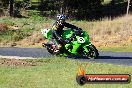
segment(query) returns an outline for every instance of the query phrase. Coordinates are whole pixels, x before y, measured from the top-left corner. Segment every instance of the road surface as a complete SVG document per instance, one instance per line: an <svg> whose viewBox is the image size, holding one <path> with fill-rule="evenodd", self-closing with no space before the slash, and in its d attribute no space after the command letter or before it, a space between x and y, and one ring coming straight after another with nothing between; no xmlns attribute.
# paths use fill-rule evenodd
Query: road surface
<svg viewBox="0 0 132 88"><path fill-rule="evenodd" d="M98 59L91 60L87 59L83 59L79 58L81 59L75 59L78 60L83 61L87 61L88 63L88 61L100 63L108 63L112 64L125 65L132 66L132 52L114 52L104 51L100 51L99 53L100 55ZM44 57L51 57L51 56L44 47L43 49L37 48L2 48L1 46L0 51L0 56L12 56L27 57L39 58Z"/></svg>

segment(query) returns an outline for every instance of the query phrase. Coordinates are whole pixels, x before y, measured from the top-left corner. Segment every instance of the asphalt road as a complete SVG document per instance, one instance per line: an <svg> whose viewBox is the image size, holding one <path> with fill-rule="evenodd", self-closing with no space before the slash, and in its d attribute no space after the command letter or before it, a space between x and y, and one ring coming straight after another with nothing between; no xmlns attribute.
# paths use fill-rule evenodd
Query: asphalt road
<svg viewBox="0 0 132 88"><path fill-rule="evenodd" d="M86 61L88 62L88 61L100 63L107 63L114 64L123 65L127 65L132 66L132 52L114 52L104 51L100 51L99 53L100 55L98 59L91 60L83 58L84 59L80 58L75 60ZM53 56L49 54L46 49L42 48L44 49L32 48L0 48L0 56L12 56L27 57L39 58L44 57L51 57Z"/></svg>

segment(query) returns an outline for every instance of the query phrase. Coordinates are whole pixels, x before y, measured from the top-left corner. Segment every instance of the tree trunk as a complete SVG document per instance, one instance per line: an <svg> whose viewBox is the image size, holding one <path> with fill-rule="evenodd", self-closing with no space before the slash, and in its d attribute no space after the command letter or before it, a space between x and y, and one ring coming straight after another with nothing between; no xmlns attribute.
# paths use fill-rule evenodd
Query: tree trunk
<svg viewBox="0 0 132 88"><path fill-rule="evenodd" d="M14 0L9 0L9 12L10 16L13 16L13 6Z"/></svg>
<svg viewBox="0 0 132 88"><path fill-rule="evenodd" d="M129 12L130 0L128 0L127 11L126 15L130 14L129 13Z"/></svg>
<svg viewBox="0 0 132 88"><path fill-rule="evenodd" d="M115 5L115 0L112 0L111 3L112 6Z"/></svg>

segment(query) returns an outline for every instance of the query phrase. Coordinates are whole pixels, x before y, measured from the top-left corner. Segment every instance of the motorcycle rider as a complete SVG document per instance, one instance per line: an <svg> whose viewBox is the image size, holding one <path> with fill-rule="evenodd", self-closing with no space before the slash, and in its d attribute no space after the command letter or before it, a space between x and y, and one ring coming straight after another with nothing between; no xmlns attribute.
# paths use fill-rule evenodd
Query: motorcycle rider
<svg viewBox="0 0 132 88"><path fill-rule="evenodd" d="M66 22L65 23L66 17L67 16L60 14L57 15L57 20L53 25L52 27L53 31L53 38L55 38L57 40L58 50L60 50L62 46L66 44L71 42L72 40L72 38L66 39L67 40L62 39L61 35L63 31L64 26L65 27L73 29L73 30L76 34L80 34L80 33L82 29L75 26Z"/></svg>

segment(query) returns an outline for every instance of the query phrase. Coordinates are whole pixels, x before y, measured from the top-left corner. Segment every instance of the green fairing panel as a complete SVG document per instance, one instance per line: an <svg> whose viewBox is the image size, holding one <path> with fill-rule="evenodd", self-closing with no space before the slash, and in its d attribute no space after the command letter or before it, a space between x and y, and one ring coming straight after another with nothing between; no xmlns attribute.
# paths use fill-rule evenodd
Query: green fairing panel
<svg viewBox="0 0 132 88"><path fill-rule="evenodd" d="M72 43L73 49L72 48L72 53L76 54L78 52L76 52L78 48L79 48L81 44L80 45L77 41L73 41Z"/></svg>
<svg viewBox="0 0 132 88"><path fill-rule="evenodd" d="M79 43L78 41L72 41L70 44L66 44L65 47L70 52L74 54L77 54L77 50L81 46L81 43ZM83 31L84 34L83 37L85 39L85 44L83 45L83 47L85 51L88 51L87 46L89 46L92 43L89 41L89 35L87 34L87 32ZM62 37L64 39L70 38L72 35L73 34L73 30L72 29L67 29L63 31ZM72 49L69 48L70 46L72 46ZM77 39L79 36L76 36ZM87 44L85 45L85 44Z"/></svg>
<svg viewBox="0 0 132 88"><path fill-rule="evenodd" d="M87 32L83 31L84 35L85 36L83 36L86 42L86 43L90 44L91 43L90 40L89 36Z"/></svg>
<svg viewBox="0 0 132 88"><path fill-rule="evenodd" d="M73 34L73 30L69 28L70 29L64 29L63 31L62 38L65 39L70 38L72 35Z"/></svg>
<svg viewBox="0 0 132 88"><path fill-rule="evenodd" d="M47 35L47 38L50 39L51 39L52 35L52 30L50 30Z"/></svg>
<svg viewBox="0 0 132 88"><path fill-rule="evenodd" d="M45 37L50 40L52 35L52 29L41 29L41 31L44 37Z"/></svg>
<svg viewBox="0 0 132 88"><path fill-rule="evenodd" d="M81 44L78 44L77 41L74 41L69 44L66 44L65 46L68 51L74 54L77 54L77 52L76 52L78 48L79 48ZM68 48L71 46L72 46L72 49Z"/></svg>
<svg viewBox="0 0 132 88"><path fill-rule="evenodd" d="M87 47L90 45L91 45L90 39L88 33L84 31L83 30L84 36L84 38L86 42L86 45L83 46L84 51L88 52L89 51Z"/></svg>
<svg viewBox="0 0 132 88"><path fill-rule="evenodd" d="M77 41L73 41L69 44L66 44L65 46L68 51L74 54L78 53L76 51L80 45L80 44L77 43ZM71 37L73 33L73 30L69 28L70 29L67 29L63 30L62 38L65 39L67 39ZM71 49L68 47L72 46L74 48Z"/></svg>

